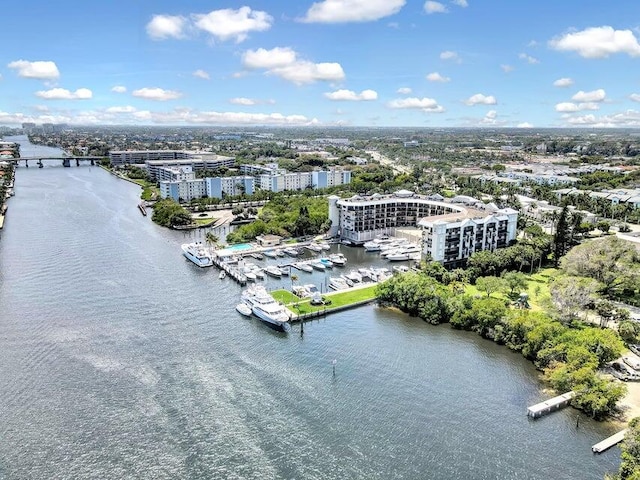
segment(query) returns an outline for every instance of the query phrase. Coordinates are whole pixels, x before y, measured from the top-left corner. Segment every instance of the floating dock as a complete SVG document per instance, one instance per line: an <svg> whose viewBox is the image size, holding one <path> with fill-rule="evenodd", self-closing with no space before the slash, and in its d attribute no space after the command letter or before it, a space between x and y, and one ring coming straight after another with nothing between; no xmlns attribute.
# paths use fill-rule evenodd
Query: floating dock
<svg viewBox="0 0 640 480"><path fill-rule="evenodd" d="M627 431L627 428L621 431L592 446L592 453L601 453L624 440L625 435Z"/></svg>
<svg viewBox="0 0 640 480"><path fill-rule="evenodd" d="M575 392L571 391L532 406L528 407L527 411L527 415L535 419L564 407L568 405L575 396Z"/></svg>
<svg viewBox="0 0 640 480"><path fill-rule="evenodd" d="M242 286L245 286L247 283L247 277L236 268L229 264L221 260L221 258L215 254L212 257L213 264L222 270L226 272L227 276L228 276L237 282Z"/></svg>

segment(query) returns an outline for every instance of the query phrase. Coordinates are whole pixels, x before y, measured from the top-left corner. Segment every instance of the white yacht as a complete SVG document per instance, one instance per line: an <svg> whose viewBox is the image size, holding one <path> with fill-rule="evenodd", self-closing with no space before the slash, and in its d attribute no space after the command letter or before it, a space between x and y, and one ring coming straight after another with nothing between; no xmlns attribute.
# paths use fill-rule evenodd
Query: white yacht
<svg viewBox="0 0 640 480"><path fill-rule="evenodd" d="M365 250L369 252L380 251L382 245L378 242L370 241L369 242L365 242L363 246L364 246Z"/></svg>
<svg viewBox="0 0 640 480"><path fill-rule="evenodd" d="M267 291L263 286L259 285L255 285L242 292L242 300L251 308L251 312L271 327L280 331L286 331L289 325L290 315L287 309L276 301Z"/></svg>
<svg viewBox="0 0 640 480"><path fill-rule="evenodd" d="M401 251L397 251L391 253L386 256L386 259L390 261L405 261L410 259L410 255Z"/></svg>
<svg viewBox="0 0 640 480"><path fill-rule="evenodd" d="M251 316L252 312L251 307L250 307L245 303L241 303L236 306L236 310L241 314L244 316Z"/></svg>
<svg viewBox="0 0 640 480"><path fill-rule="evenodd" d="M347 262L347 260L345 256L341 253L334 253L336 254L332 254L329 256L329 260L334 264L338 266L344 266Z"/></svg>
<svg viewBox="0 0 640 480"><path fill-rule="evenodd" d="M328 287L334 290L343 290L349 288L349 285L346 279L341 277L331 277Z"/></svg>
<svg viewBox="0 0 640 480"><path fill-rule="evenodd" d="M305 272L310 273L313 271L313 267L307 263L301 262L294 264L294 267L300 270Z"/></svg>
<svg viewBox="0 0 640 480"><path fill-rule="evenodd" d="M271 276L278 278L280 278L283 274L282 270L280 269L276 266L267 266L264 270L265 273Z"/></svg>
<svg viewBox="0 0 640 480"><path fill-rule="evenodd" d="M195 264L201 267L208 267L213 265L213 259L209 249L204 246L200 243L192 243L188 244L184 244L181 246L184 256Z"/></svg>

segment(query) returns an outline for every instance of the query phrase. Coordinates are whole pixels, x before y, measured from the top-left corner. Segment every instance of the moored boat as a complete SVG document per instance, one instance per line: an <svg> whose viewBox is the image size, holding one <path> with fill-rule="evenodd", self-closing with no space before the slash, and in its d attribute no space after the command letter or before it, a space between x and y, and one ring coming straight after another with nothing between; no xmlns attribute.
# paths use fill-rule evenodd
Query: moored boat
<svg viewBox="0 0 640 480"><path fill-rule="evenodd" d="M266 290L262 285L255 285L242 292L242 300L251 307L252 313L269 326L280 331L286 331L289 327L290 314L286 308L277 302Z"/></svg>
<svg viewBox="0 0 640 480"><path fill-rule="evenodd" d="M252 309L245 303L241 303L236 306L236 310L241 314L244 316L251 316L252 314Z"/></svg>
<svg viewBox="0 0 640 480"><path fill-rule="evenodd" d="M276 278L280 278L283 274L281 270L277 267L272 265L270 266L265 267L264 272L269 275Z"/></svg>
<svg viewBox="0 0 640 480"><path fill-rule="evenodd" d="M181 246L184 256L195 264L201 267L208 267L213 265L213 258L211 254L206 247L205 247L200 243L191 243L189 244L184 244Z"/></svg>

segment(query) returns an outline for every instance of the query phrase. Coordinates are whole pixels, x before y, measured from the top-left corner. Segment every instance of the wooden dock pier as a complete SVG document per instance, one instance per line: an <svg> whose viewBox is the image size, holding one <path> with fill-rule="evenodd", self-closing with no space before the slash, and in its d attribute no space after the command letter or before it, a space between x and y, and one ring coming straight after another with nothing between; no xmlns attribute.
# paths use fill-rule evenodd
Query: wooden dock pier
<svg viewBox="0 0 640 480"><path fill-rule="evenodd" d="M571 391L532 406L528 407L527 411L527 415L535 419L564 407L568 405L575 396L575 392Z"/></svg>
<svg viewBox="0 0 640 480"><path fill-rule="evenodd" d="M222 270L226 272L227 276L228 276L237 282L242 286L246 285L248 280L246 276L235 267L225 262L223 262L219 256L213 253L212 258L213 264Z"/></svg>
<svg viewBox="0 0 640 480"><path fill-rule="evenodd" d="M625 429L615 434L592 446L592 453L601 453L624 440L625 435L628 429Z"/></svg>

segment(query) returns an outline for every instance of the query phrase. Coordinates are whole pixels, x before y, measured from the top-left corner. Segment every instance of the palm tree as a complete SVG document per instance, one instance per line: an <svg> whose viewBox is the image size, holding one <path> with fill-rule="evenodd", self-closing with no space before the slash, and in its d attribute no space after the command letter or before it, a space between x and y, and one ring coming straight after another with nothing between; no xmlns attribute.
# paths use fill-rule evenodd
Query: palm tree
<svg viewBox="0 0 640 480"><path fill-rule="evenodd" d="M211 247L212 245L215 249L218 245L219 241L219 237L213 233L211 232L207 232L205 236L205 240L207 244Z"/></svg>

